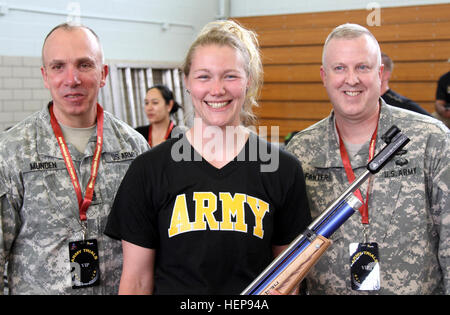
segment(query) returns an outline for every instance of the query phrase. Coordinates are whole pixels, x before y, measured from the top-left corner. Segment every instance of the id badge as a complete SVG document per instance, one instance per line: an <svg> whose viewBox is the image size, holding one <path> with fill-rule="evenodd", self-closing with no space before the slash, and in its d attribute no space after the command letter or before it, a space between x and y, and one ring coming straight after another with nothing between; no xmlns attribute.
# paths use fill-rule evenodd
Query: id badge
<svg viewBox="0 0 450 315"><path fill-rule="evenodd" d="M69 250L71 271L72 285L73 289L83 288L98 285L100 277L99 270L99 265L97 241L96 239L87 240L70 242L69 243Z"/></svg>
<svg viewBox="0 0 450 315"><path fill-rule="evenodd" d="M378 243L351 243L349 247L350 251L351 286L353 290L380 290L380 272Z"/></svg>

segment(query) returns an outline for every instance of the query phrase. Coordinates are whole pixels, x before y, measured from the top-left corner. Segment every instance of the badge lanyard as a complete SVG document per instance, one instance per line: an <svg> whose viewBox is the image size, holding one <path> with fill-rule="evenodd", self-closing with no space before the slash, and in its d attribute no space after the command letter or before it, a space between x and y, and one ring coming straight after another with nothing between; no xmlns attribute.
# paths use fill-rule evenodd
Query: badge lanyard
<svg viewBox="0 0 450 315"><path fill-rule="evenodd" d="M94 191L94 187L98 172L103 141L103 108L97 103L97 140L96 147L91 168L91 174L86 189L84 199L82 195L82 192L72 159L71 157L61 129L53 112L53 103L49 108L51 119L51 124L67 168L70 177L77 196L79 208L79 213L81 221L83 222L87 220L86 212L92 201Z"/></svg>
<svg viewBox="0 0 450 315"><path fill-rule="evenodd" d="M352 168L348 154L336 123L336 129L339 137L340 145L340 151L342 160L347 177L350 184L355 180L355 175ZM371 179L369 179L369 182L366 195L366 201L363 200L362 195L359 188L355 191L355 194L360 200L363 204L360 208L359 211L362 217L361 221L364 226L369 224L368 204L369 200L369 191ZM369 148L369 161L374 157L376 142L377 131L378 127L378 122L375 130L371 138Z"/></svg>
<svg viewBox="0 0 450 315"><path fill-rule="evenodd" d="M370 176L368 184L365 203L359 188L355 191L355 195L359 198L362 204L359 210L361 217L361 222L363 226L364 239L364 243L350 243L350 270L352 290L380 290L380 275L378 243L368 243L367 236L367 227L369 223L368 202L369 204L369 193L372 179ZM350 184L355 180L355 175L351 166L350 160L342 138L336 123L336 129L339 137L341 158ZM374 157L375 151L379 117L378 116L377 125L372 135L369 145L369 162Z"/></svg>
<svg viewBox="0 0 450 315"><path fill-rule="evenodd" d="M167 140L171 132L174 127L174 125L172 121L170 121L170 123L164 139ZM151 148L152 146L152 125L149 126L148 138L148 142Z"/></svg>

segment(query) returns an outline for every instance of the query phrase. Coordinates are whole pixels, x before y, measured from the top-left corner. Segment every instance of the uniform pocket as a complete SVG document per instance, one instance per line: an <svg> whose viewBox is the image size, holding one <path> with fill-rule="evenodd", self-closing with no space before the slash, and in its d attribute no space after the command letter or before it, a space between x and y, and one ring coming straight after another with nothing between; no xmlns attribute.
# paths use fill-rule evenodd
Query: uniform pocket
<svg viewBox="0 0 450 315"><path fill-rule="evenodd" d="M24 173L24 192L22 212L25 222L38 226L39 229L54 229L63 226L68 228L72 231L77 231L81 229L79 218L77 198L74 188L68 176L65 168L51 169L53 170L33 171Z"/></svg>

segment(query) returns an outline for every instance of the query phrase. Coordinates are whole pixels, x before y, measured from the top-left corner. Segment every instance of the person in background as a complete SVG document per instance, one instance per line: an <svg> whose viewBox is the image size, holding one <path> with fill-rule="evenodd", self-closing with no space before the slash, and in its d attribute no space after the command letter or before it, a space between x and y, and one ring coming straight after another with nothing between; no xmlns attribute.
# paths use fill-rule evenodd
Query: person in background
<svg viewBox="0 0 450 315"><path fill-rule="evenodd" d="M355 194L363 203L360 209L343 224L331 237L333 242L307 277L307 288L310 294L450 294L450 202L448 197L450 178L449 130L439 121L431 117L387 105L380 96L383 68L378 42L369 30L357 24L344 24L335 28L328 36L324 44L320 74L333 108L328 117L295 135L286 148L298 157L304 170L308 197L313 217L317 217L331 202L335 201L351 182L365 171L368 163L378 151L386 145L381 137L395 124L411 141L387 163L382 170L359 187Z"/></svg>
<svg viewBox="0 0 450 315"><path fill-rule="evenodd" d="M103 231L117 189L132 159L150 148L144 138L132 128L105 111L97 102L99 89L103 87L108 73L108 66L104 64L102 48L98 37L91 29L85 26L64 23L53 28L44 40L41 71L45 87L50 90L52 101L41 110L14 126L0 137L0 276L4 274L6 264L9 294L116 294L118 290L122 258L121 243L104 236ZM3 281L0 281L0 293L3 292Z"/></svg>
<svg viewBox="0 0 450 315"><path fill-rule="evenodd" d="M389 81L391 77L394 68L394 64L392 60L389 56L384 53L381 53L382 60L382 64L384 65L382 76L381 87L381 96L386 103L390 105L409 110L422 114L429 116L432 116L418 104L405 96L401 95L394 91L389 87Z"/></svg>
<svg viewBox="0 0 450 315"><path fill-rule="evenodd" d="M258 137L248 129L254 118L252 110L262 83L262 66L255 34L232 21L218 21L207 24L189 49L183 68L185 83L191 97L195 112L194 125L179 139L170 139L137 158L132 164L119 189L105 231L108 236L123 240L124 263L119 294L238 294L248 286L292 240L304 230L311 220L306 198L302 168L295 157ZM262 157L261 152L269 153Z"/></svg>
<svg viewBox="0 0 450 315"><path fill-rule="evenodd" d="M136 127L136 130L145 137L151 147L155 146L170 138L173 130L176 126L170 118L171 115L177 112L180 106L174 99L172 91L167 87L163 85L155 85L147 90L146 96L144 101L145 103L145 112L150 123L149 125Z"/></svg>
<svg viewBox="0 0 450 315"><path fill-rule="evenodd" d="M436 92L435 110L436 110L433 114L433 116L445 123L448 128L450 128L450 71L440 77L438 81Z"/></svg>

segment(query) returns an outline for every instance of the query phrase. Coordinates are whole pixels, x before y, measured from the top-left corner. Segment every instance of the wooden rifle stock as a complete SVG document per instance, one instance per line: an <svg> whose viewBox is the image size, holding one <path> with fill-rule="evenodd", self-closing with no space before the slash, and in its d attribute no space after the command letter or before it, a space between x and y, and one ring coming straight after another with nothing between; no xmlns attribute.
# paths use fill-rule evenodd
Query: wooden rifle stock
<svg viewBox="0 0 450 315"><path fill-rule="evenodd" d="M310 243L298 258L294 260L272 281L261 291L260 295L269 295L271 289L275 289L282 294L289 294L295 289L308 273L310 269L314 266L319 259L332 242L328 239L320 235L318 235L311 244Z"/></svg>

